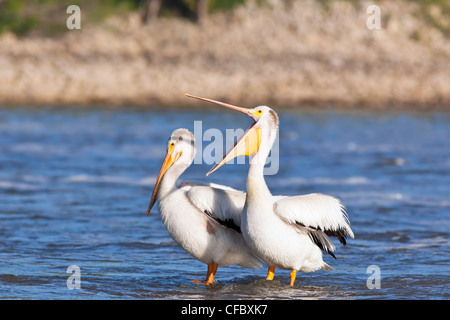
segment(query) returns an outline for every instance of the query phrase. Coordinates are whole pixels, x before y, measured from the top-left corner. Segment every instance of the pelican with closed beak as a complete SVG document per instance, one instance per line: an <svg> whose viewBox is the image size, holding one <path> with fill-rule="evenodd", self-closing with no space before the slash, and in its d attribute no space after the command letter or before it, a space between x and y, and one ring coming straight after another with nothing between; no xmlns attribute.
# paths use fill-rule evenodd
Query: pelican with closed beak
<svg viewBox="0 0 450 320"><path fill-rule="evenodd" d="M335 258L333 253L335 246L327 236L336 237L342 244L346 245L346 237L354 237L345 208L339 199L331 196L317 193L297 196L273 196L266 184L263 172L265 163L276 137L279 122L277 113L272 109L266 106L260 106L250 109L240 107L217 101L185 94L189 97L213 103L245 113L255 121L230 151L209 171L207 175L213 172L230 160L240 155L252 156L250 162L246 185L247 193L246 200L242 214L241 228L244 239L255 254L269 266L266 280L273 280L275 268L291 270L290 277L290 286L294 285L297 271L306 272L312 272L320 269L325 270L334 270L322 259L322 250Z"/></svg>
<svg viewBox="0 0 450 320"><path fill-rule="evenodd" d="M171 135L168 142L166 155L156 181L147 212L148 215L157 200L158 200L160 214L164 225L175 242L195 258L208 265L207 273L205 281L194 281L195 283L208 285L213 283L218 266L239 265L248 268L260 268L262 265L260 261L250 250L244 239L240 230L241 214L245 201L245 193L226 186L216 184L202 185L197 183L185 182L178 187L177 182L178 178L191 164L195 155L194 135L188 129L176 129Z"/></svg>

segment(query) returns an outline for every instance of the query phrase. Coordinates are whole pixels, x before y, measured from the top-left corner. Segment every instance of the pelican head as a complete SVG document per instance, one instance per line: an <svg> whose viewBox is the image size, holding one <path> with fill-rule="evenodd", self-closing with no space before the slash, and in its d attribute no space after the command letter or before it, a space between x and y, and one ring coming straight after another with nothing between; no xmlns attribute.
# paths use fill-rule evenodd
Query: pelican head
<svg viewBox="0 0 450 320"><path fill-rule="evenodd" d="M157 199L161 181L166 174L170 174L174 176L175 183L180 174L189 167L193 160L195 155L195 143L194 136L188 129L175 129L172 133L168 141L166 154L162 165L156 180L155 185L148 209L147 210L146 214L149 214Z"/></svg>
<svg viewBox="0 0 450 320"><path fill-rule="evenodd" d="M229 151L220 162L215 165L207 174L208 175L216 170L224 164L234 158L241 155L251 156L259 152L261 147L264 147L265 156L267 156L275 139L278 128L279 121L277 113L274 110L267 106L258 106L250 109L237 106L206 98L185 94L186 96L220 105L246 114L253 119L254 123L248 128L244 134L235 145L234 148ZM266 143L261 143L262 141L266 141Z"/></svg>

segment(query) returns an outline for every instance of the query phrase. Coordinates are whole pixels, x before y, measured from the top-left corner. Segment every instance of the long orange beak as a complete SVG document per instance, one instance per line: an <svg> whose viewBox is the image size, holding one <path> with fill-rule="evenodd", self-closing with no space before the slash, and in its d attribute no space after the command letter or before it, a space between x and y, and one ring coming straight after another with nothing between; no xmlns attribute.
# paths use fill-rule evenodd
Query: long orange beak
<svg viewBox="0 0 450 320"><path fill-rule="evenodd" d="M204 101L210 102L216 104L235 110L239 111L251 117L255 122L247 130L244 134L230 151L224 156L222 160L218 163L206 174L207 176L218 169L224 164L234 158L238 156L243 155L247 156L254 155L259 149L261 138L261 128L257 124L258 117L252 112L252 110L225 103L218 101L206 98L204 98L192 95L186 93L185 95L189 97Z"/></svg>
<svg viewBox="0 0 450 320"><path fill-rule="evenodd" d="M149 214L157 199L157 195L160 183L162 179L162 178L166 172L173 164L178 158L181 154L181 153L178 154L174 160L172 156L171 155L174 146L172 145L171 144L167 151L166 155L161 168L157 177L155 185L150 202L149 206L146 212L147 216Z"/></svg>

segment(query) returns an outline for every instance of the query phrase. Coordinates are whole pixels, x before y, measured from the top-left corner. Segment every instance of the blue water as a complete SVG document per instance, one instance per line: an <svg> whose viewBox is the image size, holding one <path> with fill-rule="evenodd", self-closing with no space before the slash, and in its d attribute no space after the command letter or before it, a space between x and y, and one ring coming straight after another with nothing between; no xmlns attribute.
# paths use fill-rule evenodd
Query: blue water
<svg viewBox="0 0 450 320"><path fill-rule="evenodd" d="M273 193L292 195L319 192L337 196L345 203L356 238L350 239L345 247L336 242L336 260L326 255L326 262L336 269L298 275L295 287L289 287L289 271L277 270L274 281L265 281L266 269L252 270L236 266L220 267L216 276L217 283L209 287L195 285L191 280L205 278L206 266L192 258L171 239L160 220L157 207L151 216L145 215L155 179L163 159L167 140L172 130L183 126L193 131L195 120L202 120L202 129L247 128L251 120L243 115L221 110L206 112L131 110L100 110L41 108L2 108L0 116L0 299L318 299L450 299L450 272L449 245L450 207L450 113L398 113L302 111L280 112L280 166L277 175L267 176L266 180ZM221 183L244 190L248 164L225 165L209 177L204 176L213 164L192 164L181 179ZM67 268L72 265L79 266L79 289L69 289Z"/></svg>

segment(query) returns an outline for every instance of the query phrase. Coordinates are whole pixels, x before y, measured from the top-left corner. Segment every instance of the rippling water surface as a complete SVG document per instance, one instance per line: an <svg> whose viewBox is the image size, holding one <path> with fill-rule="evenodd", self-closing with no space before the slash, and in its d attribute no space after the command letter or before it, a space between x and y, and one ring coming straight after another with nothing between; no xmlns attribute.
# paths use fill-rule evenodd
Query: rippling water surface
<svg viewBox="0 0 450 320"><path fill-rule="evenodd" d="M278 173L265 178L273 193L291 195L318 192L339 196L346 205L356 237L343 247L337 242L336 261L327 255L326 260L336 270L299 274L294 287L289 287L289 271L277 270L274 282L265 281L266 269L252 270L235 266L220 267L216 276L217 283L209 287L194 285L191 280L204 278L206 266L192 258L174 243L166 231L156 209L150 217L145 215L155 179L161 164L167 140L172 130L183 126L194 131L194 121L202 120L202 129L247 128L251 121L245 116L228 111L199 112L124 110L100 110L4 108L0 112L0 299L311 299L450 299L449 231L450 219L450 114L434 113L308 112L280 112L280 167ZM204 177L212 163L193 164L182 176L182 180L213 181L244 190L248 164L226 165L209 177ZM67 268L72 265L80 267L80 289L69 289ZM203 141L204 148L212 141ZM380 288L369 289L378 283Z"/></svg>

